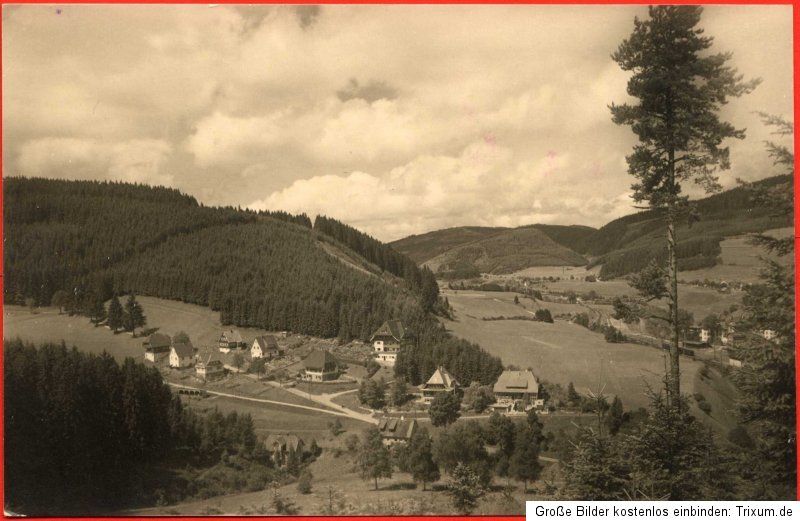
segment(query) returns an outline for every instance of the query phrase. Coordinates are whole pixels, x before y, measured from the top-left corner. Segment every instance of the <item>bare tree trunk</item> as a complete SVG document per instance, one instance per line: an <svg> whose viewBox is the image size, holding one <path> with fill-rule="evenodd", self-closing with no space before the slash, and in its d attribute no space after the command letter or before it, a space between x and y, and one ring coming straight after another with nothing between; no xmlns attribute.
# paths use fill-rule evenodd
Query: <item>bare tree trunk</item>
<svg viewBox="0 0 800 521"><path fill-rule="evenodd" d="M680 330L678 319L678 283L676 247L677 239L675 227L675 169L674 150L669 150L669 170L670 193L667 211L667 234L668 268L669 286L668 284L670 318L673 328L673 337L670 349L670 373L668 377L668 398L673 405L678 405L680 398L679 336Z"/></svg>

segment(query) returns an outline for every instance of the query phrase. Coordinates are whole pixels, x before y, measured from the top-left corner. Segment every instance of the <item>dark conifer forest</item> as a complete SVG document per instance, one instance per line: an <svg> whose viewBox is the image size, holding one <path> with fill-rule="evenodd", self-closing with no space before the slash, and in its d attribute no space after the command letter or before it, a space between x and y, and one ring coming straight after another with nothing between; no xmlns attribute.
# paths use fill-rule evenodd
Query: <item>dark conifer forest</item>
<svg viewBox="0 0 800 521"><path fill-rule="evenodd" d="M51 344L38 347L18 341L4 342L5 501L8 511L29 515L45 515L96 512L250 489L261 490L284 471L272 468L265 450L258 447L251 416L232 413L225 416L215 411L202 417L183 407L179 398L172 394L157 369L127 359L120 365L109 355L98 356ZM238 468L239 478L234 481L224 479L232 467Z"/></svg>
<svg viewBox="0 0 800 521"><path fill-rule="evenodd" d="M133 293L203 305L220 312L222 323L282 330L330 338L367 340L386 319L403 319L416 334L416 342L395 370L415 383L430 376L438 365L444 365L461 381L491 382L501 372L501 362L473 344L453 338L443 330L432 314L439 306L438 286L430 270L418 268L410 259L358 230L330 218L318 216L313 228L307 215L205 207L191 197L172 189L117 183L18 178L5 180L5 304L22 304L31 297L37 305L50 305L57 291L68 294L65 306L70 313L91 315L98 305L116 295ZM328 252L323 245L334 246L350 257L362 258L370 270L358 270Z"/></svg>

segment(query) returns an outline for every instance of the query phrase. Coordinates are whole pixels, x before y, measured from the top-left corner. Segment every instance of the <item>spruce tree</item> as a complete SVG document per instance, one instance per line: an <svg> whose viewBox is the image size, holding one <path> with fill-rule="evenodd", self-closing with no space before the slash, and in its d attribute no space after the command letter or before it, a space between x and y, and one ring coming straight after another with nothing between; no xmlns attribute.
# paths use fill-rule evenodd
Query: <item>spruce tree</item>
<svg viewBox="0 0 800 521"><path fill-rule="evenodd" d="M391 455L387 447L384 446L380 431L375 427L371 427L364 433L359 450L357 465L361 476L365 481L374 480L374 486L376 491L378 488L378 478L391 478L392 474L392 464Z"/></svg>
<svg viewBox="0 0 800 521"><path fill-rule="evenodd" d="M744 131L720 120L718 113L729 98L741 96L756 87L758 81L744 82L736 70L728 65L730 54L710 54L713 38L706 36L698 26L702 12L701 6L650 6L647 20L635 19L633 34L622 42L612 57L624 71L632 72L627 91L629 95L639 100L637 104L610 105L615 124L631 126L639 141L627 159L630 174L637 180L633 185L634 200L662 210L667 226L667 292L673 335L670 352L670 366L667 387L671 400L680 400L679 368L678 279L676 222L687 207L688 198L681 195L681 185L692 180L710 192L719 189L716 172L730 168L729 149L722 144L728 138L743 139Z"/></svg>
<svg viewBox="0 0 800 521"><path fill-rule="evenodd" d="M522 423L517 426L514 443L514 450L509 461L509 474L516 479L523 482L523 491L527 493L527 485L529 481L535 481L540 475L542 468L538 460L540 449L540 442L533 428L526 423Z"/></svg>
<svg viewBox="0 0 800 521"><path fill-rule="evenodd" d="M123 308L116 294L112 298L109 305L107 323L113 332L115 332L123 326Z"/></svg>
<svg viewBox="0 0 800 521"><path fill-rule="evenodd" d="M615 396L609 409L605 419L606 426L610 435L616 435L625 420L625 414L623 408L622 402L618 396Z"/></svg>
<svg viewBox="0 0 800 521"><path fill-rule="evenodd" d="M413 434L408 446L408 457L407 466L415 482L422 483L423 491L426 490L426 484L437 481L440 477L440 472L438 466L433 460L432 451L432 440L427 431L423 427Z"/></svg>

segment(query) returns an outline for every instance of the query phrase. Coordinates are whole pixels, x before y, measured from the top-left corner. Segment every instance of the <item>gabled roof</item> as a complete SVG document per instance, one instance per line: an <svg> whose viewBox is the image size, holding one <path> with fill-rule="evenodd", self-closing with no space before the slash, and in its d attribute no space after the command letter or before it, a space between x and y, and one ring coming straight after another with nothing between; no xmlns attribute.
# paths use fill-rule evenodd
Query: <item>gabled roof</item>
<svg viewBox="0 0 800 521"><path fill-rule="evenodd" d="M258 345L263 351L270 350L278 350L278 344L276 338L272 335L263 335L255 338L254 343Z"/></svg>
<svg viewBox="0 0 800 521"><path fill-rule="evenodd" d="M404 339L405 337L410 336L410 332L406 329L401 321L397 320L387 320L372 336L370 341L373 341L375 337L386 336L391 336L398 342Z"/></svg>
<svg viewBox="0 0 800 521"><path fill-rule="evenodd" d="M310 370L327 372L328 371L333 371L337 368L337 363L333 355L328 351L316 349L309 354L303 361L304 367Z"/></svg>
<svg viewBox="0 0 800 521"><path fill-rule="evenodd" d="M378 427L383 437L392 438L399 438L409 440L413 434L417 424L416 419L388 418L385 417L380 420Z"/></svg>
<svg viewBox="0 0 800 521"><path fill-rule="evenodd" d="M423 389L429 386L443 386L447 388L452 388L459 385L457 380L441 365L437 369L429 379L422 387Z"/></svg>
<svg viewBox="0 0 800 521"><path fill-rule="evenodd" d="M198 356L199 360L197 366L207 366L210 364L217 364L222 365L222 362L219 356L219 352L215 349L206 349L203 353Z"/></svg>
<svg viewBox="0 0 800 521"><path fill-rule="evenodd" d="M538 381L531 371L527 370L522 371L506 370L500 376L492 389L496 393L538 393L539 387Z"/></svg>
<svg viewBox="0 0 800 521"><path fill-rule="evenodd" d="M154 333L148 337L144 344L146 348L169 348L172 342L171 338L168 335L160 333Z"/></svg>
<svg viewBox="0 0 800 521"><path fill-rule="evenodd" d="M176 353L179 358L186 358L194 356L195 349L191 342L186 343L176 343L172 345L172 348Z"/></svg>
<svg viewBox="0 0 800 521"><path fill-rule="evenodd" d="M228 342L234 342L239 343L243 342L243 338L238 330L231 329L229 330L223 331L222 336L221 334L220 340L224 340Z"/></svg>

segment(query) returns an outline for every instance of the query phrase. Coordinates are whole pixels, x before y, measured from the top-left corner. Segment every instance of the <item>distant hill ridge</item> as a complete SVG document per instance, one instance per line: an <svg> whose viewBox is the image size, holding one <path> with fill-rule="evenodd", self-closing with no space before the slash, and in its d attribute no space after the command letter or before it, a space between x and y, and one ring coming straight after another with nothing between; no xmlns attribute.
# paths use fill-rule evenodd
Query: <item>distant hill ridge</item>
<svg viewBox="0 0 800 521"><path fill-rule="evenodd" d="M395 241L391 245L417 262L428 265L441 276L473 276L478 273L508 273L529 267L546 265L557 266L602 265L600 275L605 278L620 276L639 270L653 257L662 258L666 253L663 239L666 229L661 210L648 210L618 218L597 229L579 225L556 225L534 224L516 228L456 227L415 235ZM719 243L725 237L768 230L792 225L792 216L772 215L769 210L753 204L745 188L737 187L693 202L700 220L690 227L685 223L678 225L678 253L680 269L688 270L714 266L718 261ZM753 184L769 187L784 185L792 190L792 177L784 175L763 179ZM543 241L541 234L552 241ZM526 232L532 229L541 233Z"/></svg>

